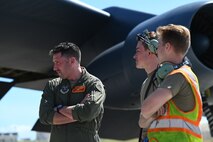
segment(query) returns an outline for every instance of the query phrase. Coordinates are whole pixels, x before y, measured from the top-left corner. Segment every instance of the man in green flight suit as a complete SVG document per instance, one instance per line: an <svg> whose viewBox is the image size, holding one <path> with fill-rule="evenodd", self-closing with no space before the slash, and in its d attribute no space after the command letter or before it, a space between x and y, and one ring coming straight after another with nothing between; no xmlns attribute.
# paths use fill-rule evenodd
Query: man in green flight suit
<svg viewBox="0 0 213 142"><path fill-rule="evenodd" d="M85 68L80 65L81 59L81 52L78 46L72 43L68 42L63 42L53 48L50 52L54 64L53 69L60 77L51 80L47 83L44 89L41 100L40 105L39 116L41 123L51 125L51 131L50 142L99 142L100 140L98 132L101 122L103 116L104 110L103 104L106 96L104 86L100 80L96 77L87 72Z"/></svg>

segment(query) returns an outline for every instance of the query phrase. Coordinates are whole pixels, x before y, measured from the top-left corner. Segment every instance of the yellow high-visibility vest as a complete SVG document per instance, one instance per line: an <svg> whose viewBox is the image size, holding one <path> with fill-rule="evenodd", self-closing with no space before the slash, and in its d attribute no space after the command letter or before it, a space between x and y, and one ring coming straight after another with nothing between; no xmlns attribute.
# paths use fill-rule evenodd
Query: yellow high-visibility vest
<svg viewBox="0 0 213 142"><path fill-rule="evenodd" d="M200 93L199 88L198 80L196 76L192 71L190 67L189 67L185 65L177 69L172 71L169 75L177 73L182 73L183 75L189 83L193 91L194 96L195 100L195 104L194 108L190 111L188 112L184 112L179 109L175 104L172 99L170 100L166 103L167 107L167 110L165 115L161 116L152 122L150 127L148 130L148 134L149 142L203 142L202 137L199 125L202 115L202 102Z"/></svg>

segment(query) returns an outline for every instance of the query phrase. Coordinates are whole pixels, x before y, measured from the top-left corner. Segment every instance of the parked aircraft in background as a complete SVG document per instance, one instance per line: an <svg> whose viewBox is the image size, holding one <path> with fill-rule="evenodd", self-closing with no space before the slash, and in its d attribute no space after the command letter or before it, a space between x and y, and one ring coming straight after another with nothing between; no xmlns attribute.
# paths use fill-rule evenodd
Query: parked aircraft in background
<svg viewBox="0 0 213 142"><path fill-rule="evenodd" d="M213 136L213 60L213 30L212 26L213 22L213 1L203 2L198 2L182 6L157 16L152 14L116 7L110 7L103 10L93 9L75 1L59 0L18 0L14 1L0 0L0 16L1 20L0 25L0 76L13 79L13 82L0 82L0 91L1 89L0 99L4 96L9 89L14 86L42 90L47 80L56 76L52 70L52 64L51 59L47 57L49 50L58 43L64 41L72 41L81 47L82 53L82 65L86 66L89 72L99 77L103 82L106 88L107 96L105 104L105 114L100 133L101 137L105 138L120 139L128 139L137 137L140 129L137 125L140 105L139 93L141 84L146 77L146 73L142 70L136 70L133 58L135 51L136 42L135 38L137 33L141 33L144 29L155 30L158 26L172 23L184 25L190 29L192 38L192 47L187 55L193 64L193 69L197 75L200 83L200 88L202 95L204 110L208 120L212 136ZM36 131L49 131L51 127L41 124L38 120L32 129Z"/></svg>

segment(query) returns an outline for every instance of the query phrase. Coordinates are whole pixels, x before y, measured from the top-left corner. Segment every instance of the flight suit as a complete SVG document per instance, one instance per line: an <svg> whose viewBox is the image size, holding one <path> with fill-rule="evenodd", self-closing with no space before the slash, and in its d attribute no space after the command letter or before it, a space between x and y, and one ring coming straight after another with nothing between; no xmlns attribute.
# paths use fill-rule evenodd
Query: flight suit
<svg viewBox="0 0 213 142"><path fill-rule="evenodd" d="M82 76L74 85L68 80L63 79L59 78L54 79L48 82L43 92L41 101L40 106L39 114L41 123L51 125L51 131L50 142L71 142L69 141L76 142L99 142L100 140L98 132L101 122L103 116L104 110L103 104L105 99L105 92L104 87L101 81L96 77L88 73L85 68L82 68L83 71ZM53 125L54 107L59 105L68 106L74 106L72 113L74 119L78 121L75 122L61 125ZM90 97L86 98L89 93Z"/></svg>

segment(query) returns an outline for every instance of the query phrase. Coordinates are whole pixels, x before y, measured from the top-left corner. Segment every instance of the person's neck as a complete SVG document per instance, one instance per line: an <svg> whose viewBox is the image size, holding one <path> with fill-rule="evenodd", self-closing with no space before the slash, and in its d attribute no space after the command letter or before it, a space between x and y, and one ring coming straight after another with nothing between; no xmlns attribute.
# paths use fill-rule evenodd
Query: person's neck
<svg viewBox="0 0 213 142"><path fill-rule="evenodd" d="M73 82L75 82L81 78L82 74L82 69L80 65L72 74L72 75L73 76L68 79L71 80Z"/></svg>
<svg viewBox="0 0 213 142"><path fill-rule="evenodd" d="M184 56L179 54L174 54L170 56L167 56L167 58L165 58L163 62L160 63L169 62L176 65L182 63L184 58Z"/></svg>
<svg viewBox="0 0 213 142"><path fill-rule="evenodd" d="M183 62L183 58L178 57L180 58L172 58L168 60L168 62L172 62L171 63L176 65L179 64Z"/></svg>
<svg viewBox="0 0 213 142"><path fill-rule="evenodd" d="M156 69L158 65L158 63L151 63L145 70L147 74L149 74L153 72L155 69L156 71Z"/></svg>

